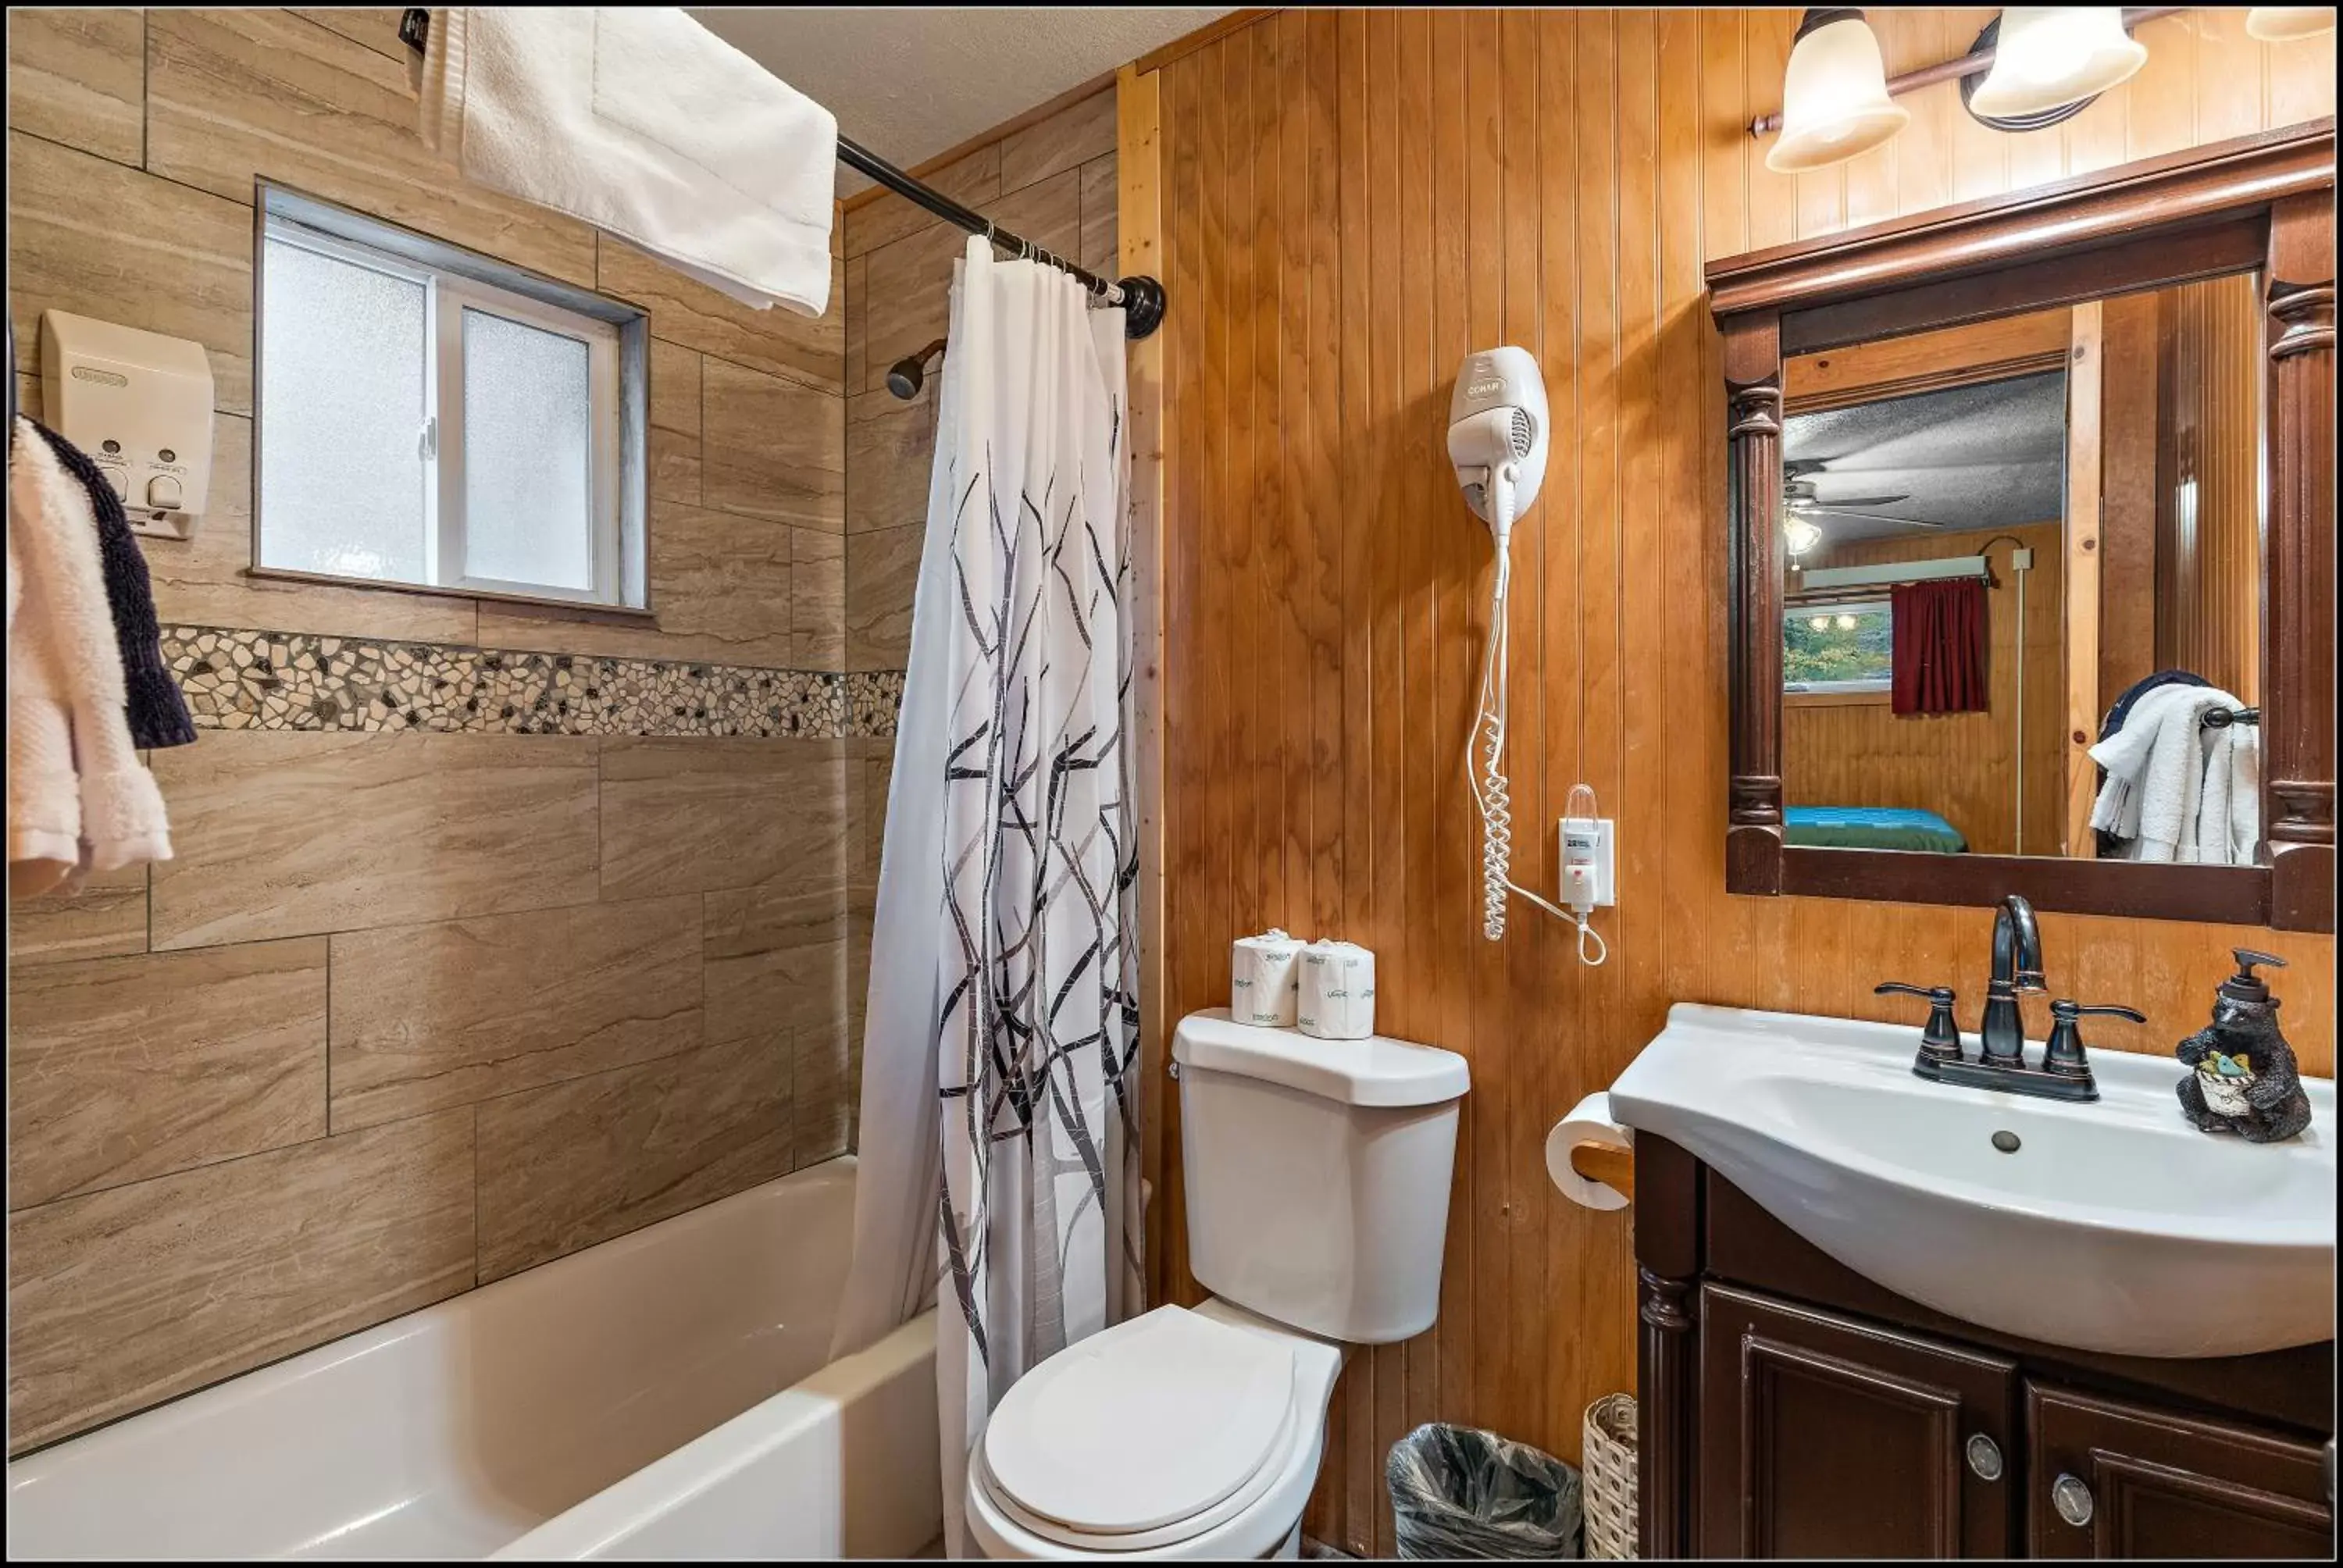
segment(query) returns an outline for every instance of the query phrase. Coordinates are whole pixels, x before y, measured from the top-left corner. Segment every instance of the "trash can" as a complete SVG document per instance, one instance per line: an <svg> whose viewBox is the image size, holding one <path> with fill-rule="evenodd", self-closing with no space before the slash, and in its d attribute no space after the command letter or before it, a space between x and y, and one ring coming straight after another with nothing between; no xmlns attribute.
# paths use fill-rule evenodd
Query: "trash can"
<svg viewBox="0 0 2343 1568"><path fill-rule="evenodd" d="M1396 1545L1403 1559L1578 1558L1582 1553L1582 1478L1570 1466L1534 1448L1483 1430L1427 1422L1395 1443L1387 1461L1387 1482L1394 1512Z"/></svg>

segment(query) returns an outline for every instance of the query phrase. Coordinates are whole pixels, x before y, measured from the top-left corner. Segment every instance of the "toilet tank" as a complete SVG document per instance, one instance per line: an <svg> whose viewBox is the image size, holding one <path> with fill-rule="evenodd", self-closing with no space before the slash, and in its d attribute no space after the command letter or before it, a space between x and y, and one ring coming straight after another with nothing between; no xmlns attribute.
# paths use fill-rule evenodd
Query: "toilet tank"
<svg viewBox="0 0 2343 1568"><path fill-rule="evenodd" d="M1187 1236L1192 1272L1214 1295L1272 1320L1338 1342L1372 1344L1406 1339L1430 1327L1437 1313L1459 1106L1470 1084L1467 1062L1453 1052L1382 1037L1341 1042L1234 1022L1223 1009L1183 1018L1172 1040L1180 1094Z"/></svg>

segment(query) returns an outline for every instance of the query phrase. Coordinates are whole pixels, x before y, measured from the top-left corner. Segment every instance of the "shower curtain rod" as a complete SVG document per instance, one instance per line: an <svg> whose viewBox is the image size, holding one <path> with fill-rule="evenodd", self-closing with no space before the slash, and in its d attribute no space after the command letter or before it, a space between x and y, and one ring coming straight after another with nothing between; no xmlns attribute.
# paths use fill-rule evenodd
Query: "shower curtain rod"
<svg viewBox="0 0 2343 1568"><path fill-rule="evenodd" d="M970 233L985 236L994 246L1067 272L1092 296L1109 306L1121 306L1126 311L1126 337L1134 340L1151 337L1161 321L1166 301L1161 281L1150 276L1128 276L1111 281L999 226L988 218L943 195L842 135L838 137L838 159L917 206ZM411 49L422 54L428 37L429 9L406 7L397 35Z"/></svg>

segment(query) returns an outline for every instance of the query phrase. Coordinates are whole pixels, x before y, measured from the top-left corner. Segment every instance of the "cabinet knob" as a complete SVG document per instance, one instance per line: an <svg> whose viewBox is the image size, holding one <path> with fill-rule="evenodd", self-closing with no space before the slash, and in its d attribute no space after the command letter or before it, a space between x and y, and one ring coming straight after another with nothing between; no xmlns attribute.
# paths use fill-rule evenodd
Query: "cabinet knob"
<svg viewBox="0 0 2343 1568"><path fill-rule="evenodd" d="M2062 1520L2077 1528L2088 1525L2093 1516L2094 1503L2090 1488L2081 1479L2070 1473L2060 1473L2053 1483L2051 1492L2053 1505Z"/></svg>
<svg viewBox="0 0 2343 1568"><path fill-rule="evenodd" d="M1975 1433L1966 1440L1966 1455L1968 1467L1979 1479L1990 1483L2000 1479L2004 1471L2003 1454L1997 1443L1985 1433Z"/></svg>

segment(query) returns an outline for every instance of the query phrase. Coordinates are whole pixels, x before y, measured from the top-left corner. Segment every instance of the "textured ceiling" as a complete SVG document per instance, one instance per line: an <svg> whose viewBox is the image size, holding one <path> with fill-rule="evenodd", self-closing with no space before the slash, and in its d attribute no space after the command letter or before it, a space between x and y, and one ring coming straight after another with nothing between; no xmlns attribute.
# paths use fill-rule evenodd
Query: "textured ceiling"
<svg viewBox="0 0 2343 1568"><path fill-rule="evenodd" d="M1807 474L1824 508L1835 499L1902 494L1906 499L1865 506L1861 510L1941 525L1947 532L2008 528L2062 517L2065 439L2064 371L2056 371L1792 417L1785 422L1784 462L1819 461L1826 466ZM1828 542L1906 535L1922 531L1895 523L1845 517L1824 510L1811 515Z"/></svg>
<svg viewBox="0 0 2343 1568"><path fill-rule="evenodd" d="M869 8L809 7L691 8L689 15L789 84L834 112L841 133L901 167L910 167L1226 14L1230 8L1063 8L1034 7ZM869 180L841 166L838 189L841 197L869 186Z"/></svg>

